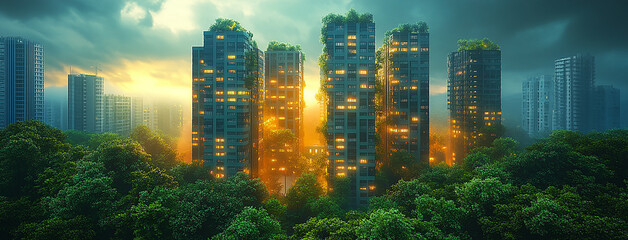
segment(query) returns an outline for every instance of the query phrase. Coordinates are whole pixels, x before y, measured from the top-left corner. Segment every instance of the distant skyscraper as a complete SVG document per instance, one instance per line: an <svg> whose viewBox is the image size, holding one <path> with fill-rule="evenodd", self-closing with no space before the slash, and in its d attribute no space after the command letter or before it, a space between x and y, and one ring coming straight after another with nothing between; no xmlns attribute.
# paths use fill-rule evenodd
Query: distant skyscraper
<svg viewBox="0 0 628 240"><path fill-rule="evenodd" d="M44 121L44 50L41 44L19 37L0 37L0 129L16 121L35 120Z"/></svg>
<svg viewBox="0 0 628 240"><path fill-rule="evenodd" d="M103 106L104 84L104 79L101 77L93 75L81 74L68 74L68 129L98 133L103 132Z"/></svg>
<svg viewBox="0 0 628 240"><path fill-rule="evenodd" d="M103 102L103 132L116 133L116 134L125 135L129 134L131 130L131 106L132 102L131 97L127 97L118 95L112 95L108 94L104 95Z"/></svg>
<svg viewBox="0 0 628 240"><path fill-rule="evenodd" d="M263 89L263 56L252 39L252 35L242 28L236 21L221 25L233 26L228 29L221 29L219 23L212 26L210 31L204 31L203 47L192 47L192 146L193 160L202 160L211 170L214 176L219 178L232 176L239 171L255 174L257 163L260 159L257 155L261 139L259 121L261 115L261 105ZM216 20L220 21L233 21L231 20Z"/></svg>
<svg viewBox="0 0 628 240"><path fill-rule="evenodd" d="M131 129L136 129L134 128L138 126L144 124L144 107L143 98L139 97L132 97L131 100Z"/></svg>
<svg viewBox="0 0 628 240"><path fill-rule="evenodd" d="M523 94L522 99L522 127L531 137L540 137L545 136L551 132L552 128L552 115L554 104L554 81L551 75L541 75L529 79L521 85Z"/></svg>
<svg viewBox="0 0 628 240"><path fill-rule="evenodd" d="M66 130L68 125L67 124L68 117L67 108L68 104L66 99L63 100L59 99L45 99L45 113L44 122L51 126L62 130Z"/></svg>
<svg viewBox="0 0 628 240"><path fill-rule="evenodd" d="M383 60L380 75L384 85L383 111L385 119L382 139L386 154L390 154L393 151L405 151L412 154L417 163L429 164L429 150L429 38L428 27L424 22L419 24L401 26L390 31L386 37L382 51Z"/></svg>
<svg viewBox="0 0 628 240"><path fill-rule="evenodd" d="M179 136L181 129L183 125L183 107L179 104L159 103L155 105L157 117L155 125L157 129L169 135L174 137Z"/></svg>
<svg viewBox="0 0 628 240"><path fill-rule="evenodd" d="M266 131L270 131L278 129L286 129L291 131L295 138L295 141L289 142L277 149L270 149L264 153L265 155L260 163L260 171L266 171L267 174L274 175L292 175L293 170L289 160L302 148L303 134L303 110L304 106L303 97L303 89L304 85L303 78L303 54L293 46L285 44L271 43L265 53L265 84L264 117L268 121L267 128L271 128L269 125L274 125L271 129L266 129ZM292 51L288 48L294 48Z"/></svg>
<svg viewBox="0 0 628 240"><path fill-rule="evenodd" d="M158 128L158 121L157 110L154 104L149 104L145 103L147 104L143 104L143 124L147 126L153 130L157 130Z"/></svg>
<svg viewBox="0 0 628 240"><path fill-rule="evenodd" d="M593 101L592 97L595 79L595 74L594 57L590 55L577 54L577 55L562 58L555 60L555 80L554 84L555 92L555 103L552 128L556 130L567 130L588 132L594 128L592 111Z"/></svg>
<svg viewBox="0 0 628 240"><path fill-rule="evenodd" d="M450 53L448 57L448 104L450 116L450 131L452 152L451 159L452 164L459 164L470 150L477 142L483 128L501 124L501 52L498 46L486 39L482 41L467 41L459 42L460 47L458 51Z"/></svg>
<svg viewBox="0 0 628 240"><path fill-rule="evenodd" d="M611 129L615 129L620 128L620 90L609 85L600 85L595 87L594 102L594 113L595 118L594 123L597 131L605 131Z"/></svg>
<svg viewBox="0 0 628 240"><path fill-rule="evenodd" d="M328 159L328 169L330 188L334 187L336 179L346 177L350 178L350 186L348 195L350 206L355 207L368 204L368 199L375 195L375 186L374 182L376 173L375 152L375 107L374 103L375 93L375 25L369 13L355 19L346 18L340 22L333 19L324 23L322 40L324 41L326 51L323 56L324 66L323 79L327 81L324 86L326 98L326 123Z"/></svg>

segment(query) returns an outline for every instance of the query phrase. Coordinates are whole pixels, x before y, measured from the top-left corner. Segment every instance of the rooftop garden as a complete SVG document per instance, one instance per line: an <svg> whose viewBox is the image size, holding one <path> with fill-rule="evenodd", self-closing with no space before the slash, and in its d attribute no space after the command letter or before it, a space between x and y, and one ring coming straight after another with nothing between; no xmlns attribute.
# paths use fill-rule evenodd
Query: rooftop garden
<svg viewBox="0 0 628 240"><path fill-rule="evenodd" d="M252 38L252 34L243 27L241 25L239 22L232 19L224 18L217 18L215 23L214 24L210 26L209 30L212 31L218 32L235 31L240 31L249 33Z"/></svg>
<svg viewBox="0 0 628 240"><path fill-rule="evenodd" d="M500 50L500 46L494 43L487 38L485 38L481 40L473 39L462 39L458 40L458 47L459 45L458 51L469 50Z"/></svg>
<svg viewBox="0 0 628 240"><path fill-rule="evenodd" d="M429 27L426 22L420 21L419 22L412 24L407 23L398 25L399 26L395 28L386 32L386 38L387 38L394 33L401 32L409 32L424 33L428 33L429 31Z"/></svg>

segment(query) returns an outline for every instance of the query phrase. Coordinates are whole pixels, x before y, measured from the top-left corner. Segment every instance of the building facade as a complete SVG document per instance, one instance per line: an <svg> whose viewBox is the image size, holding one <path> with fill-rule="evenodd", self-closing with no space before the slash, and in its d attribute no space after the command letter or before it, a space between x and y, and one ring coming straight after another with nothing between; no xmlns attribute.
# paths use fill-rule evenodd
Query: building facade
<svg viewBox="0 0 628 240"><path fill-rule="evenodd" d="M375 108L374 104L375 92L375 22L369 21L349 22L327 22L323 28L323 38L325 46L323 76L326 98L326 135L329 165L328 166L329 181L332 190L338 178L349 178L349 186L348 201L351 206L355 207L368 204L368 199L374 195L375 186L374 182L376 173L375 152Z"/></svg>
<svg viewBox="0 0 628 240"><path fill-rule="evenodd" d="M132 107L132 98L119 95L106 94L103 98L103 132L112 133L123 135L128 135L131 131L131 120L132 116L131 111Z"/></svg>
<svg viewBox="0 0 628 240"><path fill-rule="evenodd" d="M0 37L0 129L16 121L35 120L44 121L44 49L42 45L33 41L18 37Z"/></svg>
<svg viewBox="0 0 628 240"><path fill-rule="evenodd" d="M303 74L303 56L301 51L296 51L272 49L265 51L265 90L264 111L265 131L266 136L271 136L271 132L275 135L279 129L289 130L293 137L281 145L269 142L264 146L265 151L260 166L260 172L265 171L266 175L292 175L293 170L289 159L293 159L302 148L303 134L303 110L304 106L303 97L303 89L304 85ZM267 137L266 141L274 141Z"/></svg>
<svg viewBox="0 0 628 240"><path fill-rule="evenodd" d="M602 132L611 129L616 129L620 128L620 113L621 109L620 104L620 90L610 85L599 85L595 87L594 100L594 105L595 119L593 124L595 125L595 130Z"/></svg>
<svg viewBox="0 0 628 240"><path fill-rule="evenodd" d="M257 49L252 40L252 35L244 31L204 31L203 46L192 48L192 146L193 160L203 161L205 166L210 167L213 175L218 178L229 177L240 171L251 173L255 167L259 158L256 151L261 141L259 122L261 105L263 90L262 72L264 68L258 69L263 63L263 54Z"/></svg>
<svg viewBox="0 0 628 240"><path fill-rule="evenodd" d="M388 157L394 151L404 151L410 153L418 164L429 164L429 34L427 30L427 25L417 25L415 29L408 28L402 29L393 29L386 38L382 50L380 77L384 87L383 108L384 124L382 134L382 144Z"/></svg>
<svg viewBox="0 0 628 240"><path fill-rule="evenodd" d="M552 129L552 118L554 103L554 81L552 75L541 75L530 78L522 84L522 128L532 137L543 137L548 135Z"/></svg>
<svg viewBox="0 0 628 240"><path fill-rule="evenodd" d="M555 130L566 130L587 132L595 128L593 121L594 117L592 113L594 88L595 80L595 75L594 56L583 54L576 55L562 58L555 60L555 71L554 75L555 79L554 85L555 91L555 102L552 128Z"/></svg>
<svg viewBox="0 0 628 240"><path fill-rule="evenodd" d="M95 75L81 74L68 74L68 129L97 133L103 132L103 124L104 78Z"/></svg>
<svg viewBox="0 0 628 240"><path fill-rule="evenodd" d="M490 49L461 49L448 55L448 105L450 116L450 131L451 147L450 164L460 164L470 150L478 143L478 139L487 127L501 125L501 51L497 47Z"/></svg>

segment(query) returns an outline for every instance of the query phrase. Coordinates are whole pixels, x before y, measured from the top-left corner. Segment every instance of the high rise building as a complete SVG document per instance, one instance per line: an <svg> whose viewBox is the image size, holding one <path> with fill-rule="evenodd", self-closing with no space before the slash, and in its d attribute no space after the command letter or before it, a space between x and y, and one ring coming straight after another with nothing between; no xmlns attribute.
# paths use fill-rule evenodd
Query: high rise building
<svg viewBox="0 0 628 240"><path fill-rule="evenodd" d="M203 47L192 47L192 146L192 160L202 160L205 166L209 166L214 176L219 178L232 176L239 171L255 174L258 159L257 150L262 139L260 133L261 104L263 100L263 66L263 52L259 51L250 33L240 26L238 22L227 19L217 19L217 23L210 27L210 31L204 31Z"/></svg>
<svg viewBox="0 0 628 240"><path fill-rule="evenodd" d="M41 44L19 37L0 37L0 129L16 121L35 120L44 121L44 49Z"/></svg>
<svg viewBox="0 0 628 240"><path fill-rule="evenodd" d="M280 132L292 134L292 138L283 142L268 142L265 146L264 155L260 164L260 174L267 175L262 177L265 181L272 181L268 176L291 175L293 171L291 161L303 147L303 110L304 106L303 97L303 89L304 85L303 74L304 66L303 64L304 56L301 52L299 47L284 43L271 42L268 47L265 53L265 95L264 106L265 130L268 136L276 136L280 138L279 134L281 129L289 130L289 132ZM266 138L267 141L274 141L274 139Z"/></svg>
<svg viewBox="0 0 628 240"><path fill-rule="evenodd" d="M592 113L593 100L592 96L594 87L595 76L594 57L590 55L581 54L562 58L555 60L555 80L554 84L555 94L555 102L552 128L555 130L567 130L588 132L594 128L593 119L594 117Z"/></svg>
<svg viewBox="0 0 628 240"><path fill-rule="evenodd" d="M143 98L139 97L132 97L131 100L131 129L136 129L134 128L138 126L144 124L144 105Z"/></svg>
<svg viewBox="0 0 628 240"><path fill-rule="evenodd" d="M595 87L594 100L594 113L595 119L593 124L595 125L595 130L600 131L605 131L611 129L615 129L620 128L620 90L610 85L600 85Z"/></svg>
<svg viewBox="0 0 628 240"><path fill-rule="evenodd" d="M103 132L103 107L104 85L104 78L95 75L81 74L68 74L68 129L98 133Z"/></svg>
<svg viewBox="0 0 628 240"><path fill-rule="evenodd" d="M183 125L183 106L179 104L159 103L154 105L156 110L156 114L157 116L155 124L157 129L171 136L179 136L181 129Z"/></svg>
<svg viewBox="0 0 628 240"><path fill-rule="evenodd" d="M108 94L103 96L103 132L114 133L122 135L128 135L131 131L131 108L132 102L131 97L127 97L119 95L114 95Z"/></svg>
<svg viewBox="0 0 628 240"><path fill-rule="evenodd" d="M368 199L375 194L375 186L374 182L376 173L375 152L375 107L374 103L375 93L375 25L370 14L358 14L353 10L345 16L333 15L323 18L322 40L325 45L321 63L323 92L325 96L326 112L326 135L329 164L328 168L330 191L334 188L339 178L349 178L348 201L351 207L368 204Z"/></svg>
<svg viewBox="0 0 628 240"><path fill-rule="evenodd" d="M384 95L382 100L383 108L382 144L387 155L394 151L404 151L410 153L418 164L429 164L429 36L427 23L421 22L416 24L404 24L388 32L386 36L382 47L380 76L384 89Z"/></svg>
<svg viewBox="0 0 628 240"><path fill-rule="evenodd" d="M496 127L501 124L501 52L499 47L487 39L482 40L459 40L459 50L449 54L447 59L448 71L448 106L450 115L451 163L459 165L471 148L478 144L479 137L491 139L497 137L491 130L490 126Z"/></svg>
<svg viewBox="0 0 628 240"><path fill-rule="evenodd" d="M143 124L149 127L149 128L153 130L157 130L158 128L158 120L157 111L156 107L152 104L143 104Z"/></svg>
<svg viewBox="0 0 628 240"><path fill-rule="evenodd" d="M548 135L552 129L552 118L554 103L554 81L551 75L540 75L529 79L522 84L522 128L527 132L529 136L536 137L543 137Z"/></svg>

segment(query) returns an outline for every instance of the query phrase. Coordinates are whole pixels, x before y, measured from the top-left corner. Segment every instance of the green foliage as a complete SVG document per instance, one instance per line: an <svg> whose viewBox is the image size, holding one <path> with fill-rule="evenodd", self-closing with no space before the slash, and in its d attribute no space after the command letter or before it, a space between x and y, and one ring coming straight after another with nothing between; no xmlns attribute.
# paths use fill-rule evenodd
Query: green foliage
<svg viewBox="0 0 628 240"><path fill-rule="evenodd" d="M481 40L473 39L468 39L470 40L462 39L458 40L458 47L459 45L458 51L471 50L500 50L500 46L496 44L491 41L487 38L485 38Z"/></svg>
<svg viewBox="0 0 628 240"><path fill-rule="evenodd" d="M429 27L426 22L420 21L419 22L412 24L401 24L397 27L386 32L385 37L385 39L387 39L394 33L428 33L429 29Z"/></svg>
<svg viewBox="0 0 628 240"><path fill-rule="evenodd" d="M294 232L291 239L309 239L342 240L350 240L357 239L356 230L357 226L337 218L310 218L307 222L294 226Z"/></svg>
<svg viewBox="0 0 628 240"><path fill-rule="evenodd" d="M138 129L128 138L112 135L84 135L73 133L75 139L95 139L92 146L75 146L63 133L37 122L29 121L14 124L0 131L0 231L0 239L320 239L628 239L628 187L625 173L628 131L622 130L585 134L559 130L522 151L511 138L499 138L471 152L462 164L453 166L439 165L420 169L407 176L400 177L404 172L395 173L400 180L380 196L372 198L367 211L346 211L346 201L352 182L350 177L336 179L334 190L326 194L314 173L303 174L285 197L268 198L268 191L262 182L242 173L228 179L213 179L201 162L187 163L155 160L156 156L177 156L168 140L143 128ZM412 163L406 155L398 154L395 165ZM393 178L393 171L380 171L384 180ZM281 226L291 235L285 236Z"/></svg>
<svg viewBox="0 0 628 240"><path fill-rule="evenodd" d="M229 225L226 230L212 238L216 240L223 239L240 239L244 240L253 239L267 240L274 239L281 239L285 238L282 232L279 222L269 216L265 209L258 210L247 206L242 212L237 215Z"/></svg>
<svg viewBox="0 0 628 240"><path fill-rule="evenodd" d="M235 31L248 32L245 28L241 26L239 22L232 19L224 18L217 18L214 24L210 26L209 30L212 31L218 32Z"/></svg>
<svg viewBox="0 0 628 240"><path fill-rule="evenodd" d="M149 156L150 155L152 165L165 170L168 170L178 165L179 161L177 158L176 147L176 143L168 137L151 131L150 128L144 125L140 125L133 130L130 135L130 138L138 142Z"/></svg>
<svg viewBox="0 0 628 240"><path fill-rule="evenodd" d="M405 239L409 240L412 239L426 239L420 233L416 232L411 220L395 209L387 210L380 209L375 211L366 219L362 220L356 232L358 236L358 239L389 239L391 240L396 239L400 240Z"/></svg>

